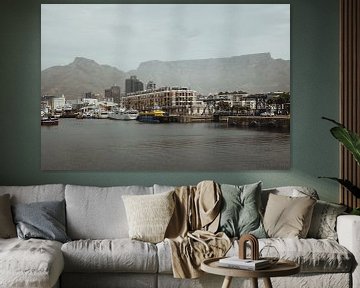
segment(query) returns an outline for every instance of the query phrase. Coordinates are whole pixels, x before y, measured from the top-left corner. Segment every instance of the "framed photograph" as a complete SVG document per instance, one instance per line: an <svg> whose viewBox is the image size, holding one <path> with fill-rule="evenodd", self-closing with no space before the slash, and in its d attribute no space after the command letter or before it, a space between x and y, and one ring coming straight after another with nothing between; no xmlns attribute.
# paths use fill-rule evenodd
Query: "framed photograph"
<svg viewBox="0 0 360 288"><path fill-rule="evenodd" d="M41 170L148 171L229 171L265 169L289 169L291 164L290 149L291 90L290 85L290 4L41 4L41 116Z"/></svg>

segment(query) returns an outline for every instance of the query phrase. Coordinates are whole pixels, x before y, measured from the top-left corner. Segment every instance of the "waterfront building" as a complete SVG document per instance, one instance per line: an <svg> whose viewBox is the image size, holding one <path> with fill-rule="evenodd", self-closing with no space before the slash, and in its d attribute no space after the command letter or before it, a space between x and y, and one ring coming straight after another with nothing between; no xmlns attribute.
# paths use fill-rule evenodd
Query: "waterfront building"
<svg viewBox="0 0 360 288"><path fill-rule="evenodd" d="M98 99L96 98L83 98L82 101L84 105L97 105L98 103Z"/></svg>
<svg viewBox="0 0 360 288"><path fill-rule="evenodd" d="M120 86L115 85L108 89L105 89L105 99L112 99L115 103L120 104L121 100L121 91Z"/></svg>
<svg viewBox="0 0 360 288"><path fill-rule="evenodd" d="M137 91L142 91L144 90L144 86L142 82L135 76L130 76L130 78L126 79L125 82L125 92L126 94L130 93L139 92Z"/></svg>
<svg viewBox="0 0 360 288"><path fill-rule="evenodd" d="M146 90L155 90L156 89L156 85L153 81L149 81L146 86Z"/></svg>
<svg viewBox="0 0 360 288"><path fill-rule="evenodd" d="M49 95L47 95L42 97L41 105L50 109L51 112L54 112L56 108L57 109L60 110L64 108L65 104L65 96L63 95L60 97Z"/></svg>
<svg viewBox="0 0 360 288"><path fill-rule="evenodd" d="M54 115L56 112L59 116L60 115L64 108L66 104L65 96L63 95L60 97L55 96L51 95L45 95L41 97L41 108L42 114L50 114Z"/></svg>
<svg viewBox="0 0 360 288"><path fill-rule="evenodd" d="M51 107L57 109L63 109L65 105L66 99L65 101L65 96L63 95L60 97L55 97L51 100L53 100Z"/></svg>
<svg viewBox="0 0 360 288"><path fill-rule="evenodd" d="M99 100L100 101L104 96L103 94L91 92L88 92L84 93L85 97L84 98L94 99L95 98Z"/></svg>
<svg viewBox="0 0 360 288"><path fill-rule="evenodd" d="M235 91L233 92L220 92L214 95L202 96L201 100L207 104L207 108L209 112L226 113L246 115L259 115L265 111L272 111L273 107L269 103L268 99L275 98L275 99L284 94L284 92L274 92L254 94L248 94L247 92L239 91Z"/></svg>
<svg viewBox="0 0 360 288"><path fill-rule="evenodd" d="M198 99L198 94L196 91L189 89L185 87L162 87L157 89L153 90L130 93L123 99L124 105L127 109L135 109L139 111L151 110L155 107L158 107L171 115L186 115L201 114L205 107L202 101Z"/></svg>
<svg viewBox="0 0 360 288"><path fill-rule="evenodd" d="M95 98L95 94L92 92L86 92L85 94L85 98L90 98L88 99Z"/></svg>
<svg viewBox="0 0 360 288"><path fill-rule="evenodd" d="M288 115L290 112L290 92L286 92L279 91L275 92L272 92L268 93L267 105L274 111L279 115Z"/></svg>

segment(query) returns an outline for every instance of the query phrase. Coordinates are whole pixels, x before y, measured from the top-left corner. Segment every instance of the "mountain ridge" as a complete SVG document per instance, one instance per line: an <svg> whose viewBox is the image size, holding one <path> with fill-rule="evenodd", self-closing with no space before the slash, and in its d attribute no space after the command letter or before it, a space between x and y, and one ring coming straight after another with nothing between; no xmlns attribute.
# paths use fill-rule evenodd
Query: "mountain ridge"
<svg viewBox="0 0 360 288"><path fill-rule="evenodd" d="M244 90L250 93L258 93L274 91L290 91L290 60L276 59L272 58L270 53L259 53L245 55L217 58L182 60L169 61L151 60L140 63L137 69L125 72L113 66L100 64L93 60L82 57L76 57L73 62L63 66L53 66L41 71L41 95L65 95L67 99L81 98L87 92L104 94L104 90L116 84L121 87L121 91L125 91L125 79L135 74L145 85L149 81L154 81L158 87L165 86L182 86L191 88L205 95L222 91Z"/></svg>

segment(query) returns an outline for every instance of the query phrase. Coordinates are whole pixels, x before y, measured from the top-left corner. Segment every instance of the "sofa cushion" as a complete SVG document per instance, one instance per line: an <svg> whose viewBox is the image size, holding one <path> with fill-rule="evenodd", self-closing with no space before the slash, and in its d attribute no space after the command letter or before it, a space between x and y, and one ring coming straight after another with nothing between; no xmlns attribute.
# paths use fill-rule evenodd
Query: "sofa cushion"
<svg viewBox="0 0 360 288"><path fill-rule="evenodd" d="M16 231L11 211L10 196L7 194L5 194L0 196L0 238L9 238L16 237Z"/></svg>
<svg viewBox="0 0 360 288"><path fill-rule="evenodd" d="M168 241L163 241L156 244L157 249L158 263L159 267L158 268L158 272L161 274L172 274L172 270L171 249L170 242Z"/></svg>
<svg viewBox="0 0 360 288"><path fill-rule="evenodd" d="M143 273L156 273L158 267L156 245L149 243L135 240L125 239L105 239L103 240L81 240L68 242L63 245L61 249L63 253L65 261L65 272L120 272Z"/></svg>
<svg viewBox="0 0 360 288"><path fill-rule="evenodd" d="M91 186L66 185L65 192L68 235L72 239L105 239L128 238L128 227L125 209L122 199L122 195L140 195L153 193L153 187L131 186L105 187L102 188Z"/></svg>
<svg viewBox="0 0 360 288"><path fill-rule="evenodd" d="M61 242L65 242L70 240L66 233L65 222L66 222L65 215L65 201L53 201L37 202L26 204L20 203L13 205L14 222L15 220L18 236L23 239L37 238L41 239L54 240Z"/></svg>
<svg viewBox="0 0 360 288"><path fill-rule="evenodd" d="M225 232L230 237L239 237L244 234L250 233L259 238L265 238L266 234L262 224L260 212L260 204L261 182L240 186L224 184L221 185L222 199L222 203L219 231Z"/></svg>
<svg viewBox="0 0 360 288"><path fill-rule="evenodd" d="M309 187L299 186L282 186L284 187L279 187L263 189L261 195L261 199L262 211L265 212L266 205L270 194L293 197L303 197L310 196L310 197L315 199L319 199L319 197L315 189Z"/></svg>
<svg viewBox="0 0 360 288"><path fill-rule="evenodd" d="M324 239L310 239L282 238L284 239L276 238L262 240L264 245L274 246L280 254L280 258L294 261L301 265L301 272L350 272L354 263L353 255L343 246L334 240Z"/></svg>
<svg viewBox="0 0 360 288"><path fill-rule="evenodd" d="M54 241L36 239L24 240L16 238L10 239L0 239L0 287L27 287L46 288L54 286L63 270L64 264L63 256L61 252L61 243Z"/></svg>
<svg viewBox="0 0 360 288"><path fill-rule="evenodd" d="M65 186L62 184L47 184L45 185L21 186L0 186L0 195L6 194L10 194L11 204L22 203L28 203L44 201L59 201L64 200L64 196Z"/></svg>
<svg viewBox="0 0 360 288"><path fill-rule="evenodd" d="M300 265L302 273L339 273L343 272L346 273L350 272L354 264L354 259L352 254L344 247L334 240L324 239L310 239L288 238L264 238L259 240L259 248L260 250L266 245L275 247L279 254L280 258L294 261ZM171 257L171 249L168 241L164 241L157 244L159 267L159 273L166 274L172 274ZM238 241L234 241L226 256L233 256L238 255L239 248ZM247 250L248 257L250 257L250 249Z"/></svg>
<svg viewBox="0 0 360 288"><path fill-rule="evenodd" d="M307 237L312 238L320 239L324 239L329 238L327 239L337 240L336 223L337 217L345 212L347 208L345 205L341 205L318 200L315 205L313 213L310 228Z"/></svg>
<svg viewBox="0 0 360 288"><path fill-rule="evenodd" d="M267 204L263 221L264 227L269 237L281 237L285 238L290 237L298 237L305 238L309 230L313 208L316 202L316 200L308 196L306 197L292 197L270 194L269 199Z"/></svg>
<svg viewBox="0 0 360 288"><path fill-rule="evenodd" d="M175 205L175 201L173 195L173 191L152 195L124 195L123 199L127 217L129 228L129 238L154 243L163 241L166 230L174 211Z"/></svg>

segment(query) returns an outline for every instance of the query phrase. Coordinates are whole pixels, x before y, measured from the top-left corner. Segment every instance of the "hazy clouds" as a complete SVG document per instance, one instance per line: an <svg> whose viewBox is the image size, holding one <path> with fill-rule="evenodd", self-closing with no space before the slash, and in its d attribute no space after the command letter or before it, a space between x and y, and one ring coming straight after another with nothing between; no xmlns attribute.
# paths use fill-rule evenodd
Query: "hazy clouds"
<svg viewBox="0 0 360 288"><path fill-rule="evenodd" d="M95 4L41 4L41 65L42 69L57 65L66 65L73 61L75 57L79 56L92 59L101 64L109 64L125 71L136 69L141 62L152 60L180 60L225 57L264 52L270 52L274 58L290 59L290 4L216 4L212 5L194 4Z"/></svg>

